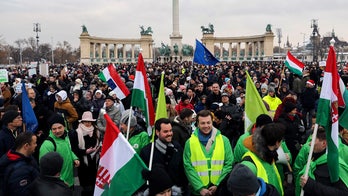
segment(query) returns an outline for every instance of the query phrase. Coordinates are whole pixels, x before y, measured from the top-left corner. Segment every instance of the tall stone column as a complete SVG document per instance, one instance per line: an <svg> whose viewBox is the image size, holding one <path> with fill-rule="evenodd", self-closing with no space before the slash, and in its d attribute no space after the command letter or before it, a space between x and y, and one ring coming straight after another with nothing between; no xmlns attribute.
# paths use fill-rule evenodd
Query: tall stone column
<svg viewBox="0 0 348 196"><path fill-rule="evenodd" d="M179 30L179 0L173 0L173 4L172 7L173 5L172 21L173 29L172 36L175 36L180 35Z"/></svg>
<svg viewBox="0 0 348 196"><path fill-rule="evenodd" d="M173 55L174 53L174 46L177 45L178 47L178 53L179 57L181 55L182 45L182 35L180 35L179 28L179 0L173 0L172 8L172 19L173 31L171 35L170 34L171 46L171 50Z"/></svg>

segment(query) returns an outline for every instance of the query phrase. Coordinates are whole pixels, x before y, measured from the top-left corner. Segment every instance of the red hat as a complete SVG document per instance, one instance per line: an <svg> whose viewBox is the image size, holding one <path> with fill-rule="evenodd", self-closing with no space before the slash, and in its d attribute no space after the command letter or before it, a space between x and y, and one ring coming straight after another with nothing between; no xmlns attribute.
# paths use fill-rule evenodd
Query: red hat
<svg viewBox="0 0 348 196"><path fill-rule="evenodd" d="M129 75L129 80L135 81L134 80L135 76L133 75Z"/></svg>
<svg viewBox="0 0 348 196"><path fill-rule="evenodd" d="M315 82L313 80L309 80L305 83L308 84L309 84L313 86L315 85Z"/></svg>

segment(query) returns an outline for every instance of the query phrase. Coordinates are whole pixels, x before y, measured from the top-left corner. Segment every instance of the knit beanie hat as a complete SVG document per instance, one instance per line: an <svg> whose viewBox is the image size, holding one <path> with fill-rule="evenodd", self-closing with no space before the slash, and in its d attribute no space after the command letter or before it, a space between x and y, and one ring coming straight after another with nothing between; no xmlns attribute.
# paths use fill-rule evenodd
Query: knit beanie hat
<svg viewBox="0 0 348 196"><path fill-rule="evenodd" d="M129 113L130 112L132 111L129 109L125 110L123 113L122 111L121 121L120 119L121 123L128 125ZM135 116L133 112L131 116L130 126L132 127L137 125L137 121Z"/></svg>
<svg viewBox="0 0 348 196"><path fill-rule="evenodd" d="M257 192L260 186L260 185L257 178L255 174L253 174L251 170L246 166L242 164L237 164L233 169L228 179L227 183L227 187L228 191L232 193L234 195L249 195L253 194Z"/></svg>
<svg viewBox="0 0 348 196"><path fill-rule="evenodd" d="M16 111L11 110L6 112L5 113L2 118L2 121L4 125L8 125L8 123L12 122L14 119L20 115L21 114L17 111Z"/></svg>
<svg viewBox="0 0 348 196"><path fill-rule="evenodd" d="M52 114L54 115L50 116L48 120L49 128L51 128L53 124L54 124L58 123L63 125L64 127L65 125L65 121L63 117L61 115L57 114Z"/></svg>
<svg viewBox="0 0 348 196"><path fill-rule="evenodd" d="M263 88L268 90L268 85L264 83L261 85L261 89L263 89Z"/></svg>
<svg viewBox="0 0 348 196"><path fill-rule="evenodd" d="M49 152L42 157L41 156L40 163L40 171L42 175L53 176L57 174L57 173L61 171L63 164L63 159L61 155L59 153L55 152Z"/></svg>
<svg viewBox="0 0 348 196"><path fill-rule="evenodd" d="M266 124L272 123L272 119L269 115L265 114L262 114L258 116L256 120L256 127L260 127Z"/></svg>
<svg viewBox="0 0 348 196"><path fill-rule="evenodd" d="M113 100L111 101L115 102L115 100L112 96L108 95L105 99L105 100L108 99Z"/></svg>
<svg viewBox="0 0 348 196"><path fill-rule="evenodd" d="M271 86L268 88L268 92L275 92L275 88Z"/></svg>
<svg viewBox="0 0 348 196"><path fill-rule="evenodd" d="M160 193L173 186L173 183L167 172L162 165L158 164L157 164L153 166L151 171L145 170L143 170L142 174L145 179L149 181L149 194L150 196L154 196L159 193Z"/></svg>

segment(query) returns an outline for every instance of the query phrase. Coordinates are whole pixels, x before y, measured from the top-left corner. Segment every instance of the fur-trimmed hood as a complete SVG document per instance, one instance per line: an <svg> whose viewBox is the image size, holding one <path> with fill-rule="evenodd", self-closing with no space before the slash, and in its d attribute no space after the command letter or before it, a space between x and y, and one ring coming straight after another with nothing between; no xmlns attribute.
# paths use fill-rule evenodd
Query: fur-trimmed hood
<svg viewBox="0 0 348 196"><path fill-rule="evenodd" d="M244 146L249 150L255 154L259 157L264 160L268 160L266 158L267 154L266 152L268 151L266 143L264 139L261 134L261 128L256 128L253 134L245 139L243 142Z"/></svg>

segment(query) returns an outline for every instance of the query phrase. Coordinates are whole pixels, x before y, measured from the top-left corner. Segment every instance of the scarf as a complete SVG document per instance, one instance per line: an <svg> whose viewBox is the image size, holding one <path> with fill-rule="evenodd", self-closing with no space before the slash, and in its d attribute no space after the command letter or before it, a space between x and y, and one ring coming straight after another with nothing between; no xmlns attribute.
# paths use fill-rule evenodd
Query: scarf
<svg viewBox="0 0 348 196"><path fill-rule="evenodd" d="M85 150L85 142L83 137L87 135L90 137L94 136L93 135L94 128L93 126L89 127L86 127L84 124L80 123L79 122L78 128L76 130L78 137L78 147L81 149ZM88 167L88 162L87 157L86 155L83 156L84 162ZM98 141L97 143L96 147L98 145Z"/></svg>
<svg viewBox="0 0 348 196"><path fill-rule="evenodd" d="M212 132L212 131L207 135L202 134L199 130L198 132L198 138L201 143L205 146L206 146L206 143L207 145L209 139L210 139Z"/></svg>
<svg viewBox="0 0 348 196"><path fill-rule="evenodd" d="M174 145L171 143L166 144L160 140L158 139L156 139L155 146L162 154L166 154L167 148L170 147L174 148Z"/></svg>

